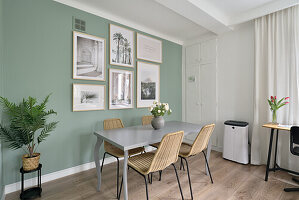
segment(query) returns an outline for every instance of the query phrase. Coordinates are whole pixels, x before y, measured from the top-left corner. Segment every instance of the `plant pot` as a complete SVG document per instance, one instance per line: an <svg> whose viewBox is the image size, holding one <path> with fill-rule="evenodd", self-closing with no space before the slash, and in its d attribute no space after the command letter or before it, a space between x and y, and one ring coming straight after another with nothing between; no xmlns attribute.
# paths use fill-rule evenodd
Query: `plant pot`
<svg viewBox="0 0 299 200"><path fill-rule="evenodd" d="M35 169L38 168L39 164L40 157L40 153L35 153L34 152L33 157L31 157L30 159L29 154L24 154L22 158L23 163L23 167L24 171L30 171Z"/></svg>
<svg viewBox="0 0 299 200"><path fill-rule="evenodd" d="M157 116L159 117L154 117L151 122L152 127L156 130L160 129L164 127L165 121L163 117L161 116Z"/></svg>

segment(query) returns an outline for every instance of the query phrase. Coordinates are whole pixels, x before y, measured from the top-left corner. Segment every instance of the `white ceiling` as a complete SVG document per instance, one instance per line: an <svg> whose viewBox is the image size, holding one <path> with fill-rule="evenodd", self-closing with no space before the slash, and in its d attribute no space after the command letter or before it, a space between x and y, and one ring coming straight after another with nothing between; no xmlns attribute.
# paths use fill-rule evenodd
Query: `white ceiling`
<svg viewBox="0 0 299 200"><path fill-rule="evenodd" d="M85 11L111 20L125 25L157 36L180 44L210 33L221 34L225 32L230 31L233 25L239 24L256 18L294 5L299 4L299 0L53 0Z"/></svg>
<svg viewBox="0 0 299 200"><path fill-rule="evenodd" d="M200 1L205 1L209 2L212 6L218 8L224 15L229 16L235 16L239 14L240 13L245 12L252 9L259 7L270 2L276 1L274 0L197 0Z"/></svg>

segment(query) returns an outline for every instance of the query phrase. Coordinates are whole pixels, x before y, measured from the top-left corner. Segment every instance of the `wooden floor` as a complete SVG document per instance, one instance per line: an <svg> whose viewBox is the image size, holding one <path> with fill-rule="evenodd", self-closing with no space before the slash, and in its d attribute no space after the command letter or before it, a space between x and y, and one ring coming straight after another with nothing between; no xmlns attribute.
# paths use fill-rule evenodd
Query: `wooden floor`
<svg viewBox="0 0 299 200"><path fill-rule="evenodd" d="M191 177L194 199L209 200L245 200L249 199L260 200L299 200L299 192L285 193L282 188L289 187L294 187L295 185L291 180L291 176L284 172L280 172L270 173L268 182L264 182L265 166L254 166L237 164L233 162L225 160L221 157L221 153L216 152L212 152L210 160L210 166L214 181L214 184L211 184L209 177L204 174L204 157L201 155L196 156L189 159L189 165L191 172ZM96 191L96 171L93 169L63 178L43 184L42 200L79 200L83 199L94 200L103 200L116 199L116 164L112 163L104 166L103 172L101 193ZM163 171L162 181L158 182L158 173L154 174L153 179L153 184L149 186L149 195L151 200L172 200L181 199L174 171L172 166ZM128 181L129 199L134 200L140 200L145 199L145 192L144 179L133 170L129 170L128 175ZM187 175L186 171L178 171L185 199L190 199L190 194ZM19 198L19 191L11 194L7 195L6 200L15 200Z"/></svg>

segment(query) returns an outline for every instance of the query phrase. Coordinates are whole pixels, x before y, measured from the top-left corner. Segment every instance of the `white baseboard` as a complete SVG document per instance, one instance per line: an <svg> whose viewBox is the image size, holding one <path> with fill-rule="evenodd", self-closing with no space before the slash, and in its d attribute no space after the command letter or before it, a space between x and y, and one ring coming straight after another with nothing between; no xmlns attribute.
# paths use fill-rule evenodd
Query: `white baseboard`
<svg viewBox="0 0 299 200"><path fill-rule="evenodd" d="M51 173L43 175L42 176L42 183L48 182L54 180L67 176L78 173L84 171L94 168L95 168L95 162L90 162L84 164L66 169ZM7 194L17 191L19 191L21 188L21 182L19 181L20 182L13 183L5 186L4 191L4 195ZM25 180L25 186L27 187L31 187L37 184L37 180L36 178L33 178ZM116 159L112 157L107 157L109 158L105 158L105 162L104 165L106 165L116 161ZM155 149L152 147L146 147L146 151L149 152L149 151L153 151ZM119 159L122 160L123 158ZM102 160L99 161L102 162Z"/></svg>

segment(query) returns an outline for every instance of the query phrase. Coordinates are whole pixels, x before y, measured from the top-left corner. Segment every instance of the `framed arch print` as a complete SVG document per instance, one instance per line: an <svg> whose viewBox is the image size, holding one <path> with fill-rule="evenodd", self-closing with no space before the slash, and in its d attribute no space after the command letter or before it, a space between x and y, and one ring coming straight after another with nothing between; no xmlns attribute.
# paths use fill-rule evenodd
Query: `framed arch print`
<svg viewBox="0 0 299 200"><path fill-rule="evenodd" d="M100 81L105 81L106 61L105 50L106 52L106 39L98 37L79 32L73 31L73 79L95 80Z"/></svg>
<svg viewBox="0 0 299 200"><path fill-rule="evenodd" d="M134 80L134 72L132 71L126 70L114 69L110 68L109 71L109 109L124 109L133 108L134 106L133 102L134 94L133 90Z"/></svg>

